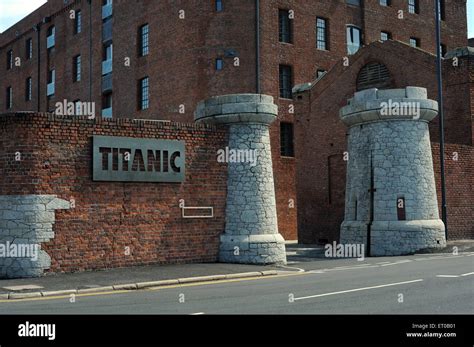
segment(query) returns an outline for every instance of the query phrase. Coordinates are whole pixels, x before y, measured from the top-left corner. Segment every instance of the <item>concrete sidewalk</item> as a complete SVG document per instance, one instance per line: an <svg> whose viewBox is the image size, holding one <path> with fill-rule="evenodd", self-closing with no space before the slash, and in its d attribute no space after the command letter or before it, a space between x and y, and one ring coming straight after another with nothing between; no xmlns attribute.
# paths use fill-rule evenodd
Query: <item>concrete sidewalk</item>
<svg viewBox="0 0 474 347"><path fill-rule="evenodd" d="M235 278L252 277L276 274L277 267L271 266L248 265L215 263L199 264L156 265L119 268L97 271L92 271L64 274L48 274L39 278L13 279L0 279L0 299L19 299L29 297L37 297L41 296L96 292L112 290L131 289L140 289L155 286Z"/></svg>

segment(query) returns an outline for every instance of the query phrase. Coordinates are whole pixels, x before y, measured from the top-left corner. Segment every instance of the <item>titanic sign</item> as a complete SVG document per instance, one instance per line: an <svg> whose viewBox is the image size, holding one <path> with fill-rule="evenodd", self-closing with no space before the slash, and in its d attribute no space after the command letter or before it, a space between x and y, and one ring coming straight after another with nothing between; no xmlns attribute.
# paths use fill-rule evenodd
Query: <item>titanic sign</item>
<svg viewBox="0 0 474 347"><path fill-rule="evenodd" d="M122 137L100 136L93 136L93 181L149 182L183 182L185 177L185 145L184 141L149 139Z"/></svg>

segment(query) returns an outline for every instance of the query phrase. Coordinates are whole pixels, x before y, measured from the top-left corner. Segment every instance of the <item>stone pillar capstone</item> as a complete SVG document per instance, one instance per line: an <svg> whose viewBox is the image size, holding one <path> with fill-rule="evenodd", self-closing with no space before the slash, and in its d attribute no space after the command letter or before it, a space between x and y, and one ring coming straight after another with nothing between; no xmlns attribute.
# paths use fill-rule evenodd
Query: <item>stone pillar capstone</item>
<svg viewBox="0 0 474 347"><path fill-rule="evenodd" d="M408 87L404 89L381 90L371 89L357 92L347 105L340 110L340 118L349 127L348 136L348 159L345 204L345 219L341 226L340 243L345 244L365 244L367 250L367 241L370 235L370 255L376 256L409 254L421 249L446 247L444 225L439 216L428 123L438 115L438 103L428 99L426 88Z"/></svg>
<svg viewBox="0 0 474 347"><path fill-rule="evenodd" d="M195 113L195 121L199 123L228 125L229 129L229 141L228 148L219 150L225 151L228 170L225 232L221 235L219 259L222 262L256 264L286 264L286 256L284 239L278 232L276 206L269 129L269 125L275 120L278 114L278 108L273 102L273 97L259 94L237 94L213 97L199 103ZM249 153L256 156L254 161L241 161Z"/></svg>

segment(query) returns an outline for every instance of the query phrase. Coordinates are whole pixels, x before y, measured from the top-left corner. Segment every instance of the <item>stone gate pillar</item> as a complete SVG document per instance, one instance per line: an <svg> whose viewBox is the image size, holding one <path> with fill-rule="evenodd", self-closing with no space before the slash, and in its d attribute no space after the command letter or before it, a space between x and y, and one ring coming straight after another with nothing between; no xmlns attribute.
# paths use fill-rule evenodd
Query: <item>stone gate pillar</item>
<svg viewBox="0 0 474 347"><path fill-rule="evenodd" d="M409 254L420 249L446 247L444 225L439 216L428 123L438 114L438 103L428 99L426 88L408 87L404 89L383 90L371 89L358 92L340 112L340 118L349 127L348 148L349 158L347 170L345 217L341 227L341 243L363 243L367 246L367 241L370 237L370 255L376 256Z"/></svg>
<svg viewBox="0 0 474 347"><path fill-rule="evenodd" d="M195 115L196 122L211 124L223 124L229 126L229 143L228 148L220 150L225 152L225 156L228 163L228 176L225 232L221 236L219 258L220 262L267 264L286 264L286 257L284 239L278 232L276 207L269 130L269 125L277 118L278 110L271 96L255 94L237 94L213 97L199 103ZM251 159L254 154L256 160L244 160Z"/></svg>

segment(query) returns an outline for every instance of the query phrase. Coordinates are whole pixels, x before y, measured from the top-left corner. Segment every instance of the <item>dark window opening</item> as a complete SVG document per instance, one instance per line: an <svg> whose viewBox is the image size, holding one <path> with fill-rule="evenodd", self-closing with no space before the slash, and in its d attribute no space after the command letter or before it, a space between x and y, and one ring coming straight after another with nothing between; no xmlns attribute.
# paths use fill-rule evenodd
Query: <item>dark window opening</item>
<svg viewBox="0 0 474 347"><path fill-rule="evenodd" d="M5 106L6 104L6 109L8 110L12 109L13 105L13 92L12 87L7 87L6 92L6 101Z"/></svg>
<svg viewBox="0 0 474 347"><path fill-rule="evenodd" d="M82 81L81 80L81 56L79 55L73 58L73 81L76 82Z"/></svg>
<svg viewBox="0 0 474 347"><path fill-rule="evenodd" d="M7 70L9 70L13 68L13 51L11 50L10 49L7 53Z"/></svg>
<svg viewBox="0 0 474 347"><path fill-rule="evenodd" d="M146 77L139 81L139 92L138 99L139 97L138 104L138 109L141 110L145 110L149 108L149 79L150 78Z"/></svg>
<svg viewBox="0 0 474 347"><path fill-rule="evenodd" d="M280 125L280 142L281 156L288 157L294 157L294 135L293 124L291 123L281 122Z"/></svg>
<svg viewBox="0 0 474 347"><path fill-rule="evenodd" d="M293 40L292 35L292 21L290 18L290 13L288 10L284 10L280 9L279 12L279 41L283 43L292 43Z"/></svg>
<svg viewBox="0 0 474 347"><path fill-rule="evenodd" d="M31 38L26 40L25 50L26 54L25 55L27 60L31 59L33 55L33 47L32 40Z"/></svg>
<svg viewBox="0 0 474 347"><path fill-rule="evenodd" d="M328 30L327 19L322 18L318 17L316 21L316 31L317 45L317 49L322 50L329 50L328 37Z"/></svg>
<svg viewBox="0 0 474 347"><path fill-rule="evenodd" d="M82 14L80 10L79 10L75 12L75 34L78 34L82 32Z"/></svg>
<svg viewBox="0 0 474 347"><path fill-rule="evenodd" d="M390 32L382 31L381 34L381 41L384 42L389 40L392 39L392 36Z"/></svg>
<svg viewBox="0 0 474 347"><path fill-rule="evenodd" d="M216 12L222 12L223 10L223 1L221 0L216 0L215 2L215 6Z"/></svg>
<svg viewBox="0 0 474 347"><path fill-rule="evenodd" d="M409 13L414 14L419 14L420 11L419 6L419 0L408 0L408 7Z"/></svg>
<svg viewBox="0 0 474 347"><path fill-rule="evenodd" d="M222 58L217 58L216 61L215 66L216 70L220 71L221 69L222 71L223 67L224 63Z"/></svg>
<svg viewBox="0 0 474 347"><path fill-rule="evenodd" d="M282 98L291 99L292 97L292 89L293 85L292 68L291 66L284 65L280 65L279 70L279 81L280 97Z"/></svg>
<svg viewBox="0 0 474 347"><path fill-rule="evenodd" d="M361 45L361 31L358 27L352 26L347 26L347 51L349 55L352 55L356 53L360 49Z"/></svg>
<svg viewBox="0 0 474 347"><path fill-rule="evenodd" d="M411 37L410 40L410 45L415 48L420 47L420 40L417 38Z"/></svg>
<svg viewBox="0 0 474 347"><path fill-rule="evenodd" d="M26 102L27 101L31 101L32 99L32 78L30 77L26 79L25 97Z"/></svg>
<svg viewBox="0 0 474 347"><path fill-rule="evenodd" d="M148 55L149 51L149 25L147 24L143 24L139 29L139 56L144 56Z"/></svg>

